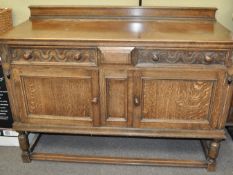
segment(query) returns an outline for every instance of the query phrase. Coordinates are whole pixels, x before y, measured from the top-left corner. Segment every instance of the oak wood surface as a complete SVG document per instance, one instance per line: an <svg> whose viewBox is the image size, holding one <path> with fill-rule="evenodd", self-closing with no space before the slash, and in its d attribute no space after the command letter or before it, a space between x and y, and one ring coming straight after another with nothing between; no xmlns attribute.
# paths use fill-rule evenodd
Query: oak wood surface
<svg viewBox="0 0 233 175"><path fill-rule="evenodd" d="M214 71L214 69L206 71L198 69L194 71L194 69L190 70L169 68L170 69L163 69L160 67L155 70L151 69L135 71L135 82L134 95L140 99L141 103L140 105L134 108L134 114L135 118L134 123L134 127L151 127L162 128L166 127L171 128L175 127L186 128L199 128L205 129L217 127L217 122L221 114L220 108L221 108L223 99L217 98L223 93L224 89L223 85L225 73L219 70ZM204 107L204 110L212 109L210 113L206 111L206 114L202 113L202 107L207 104L211 106ZM202 88L203 83L207 86ZM188 84L192 86L187 87Z"/></svg>
<svg viewBox="0 0 233 175"><path fill-rule="evenodd" d="M114 69L114 70L107 68L103 68L100 73L100 84L101 92L100 90L101 102L101 114L102 120L101 124L104 126L127 126L131 127L132 125L132 110L133 106L132 101L132 91L133 81L132 72L122 69Z"/></svg>
<svg viewBox="0 0 233 175"><path fill-rule="evenodd" d="M31 15L31 19L43 17L52 18L59 17L57 18L70 17L75 18L73 17L83 18L99 18L97 19L106 18L117 18L121 17L121 19L126 18L149 18L147 17L154 18L162 18L166 17L175 18L190 18L190 19L194 18L200 19L202 18L206 20L215 20L215 16L216 8L210 8L180 7L179 8L173 7L135 7L129 7L117 6L119 7L114 6L110 7L110 6L106 7L96 6L30 6Z"/></svg>
<svg viewBox="0 0 233 175"><path fill-rule="evenodd" d="M202 42L206 41L217 42L223 41L224 42L231 42L232 37L230 32L217 22L199 21L193 21L187 20L181 21L177 20L168 20L142 21L123 21L109 20L105 21L91 20L74 20L38 20L25 22L9 32L1 36L0 39L9 40L58 40L81 41L99 41L97 42L106 41L121 41L125 42L132 41L146 41L150 42L161 41L174 41L178 42L189 41Z"/></svg>
<svg viewBox="0 0 233 175"><path fill-rule="evenodd" d="M99 42L104 41L134 41L138 40L143 41L148 41L152 42L157 40L162 41L194 41L198 42L209 41L217 42L222 41L231 41L232 37L231 32L226 29L216 21L208 21L206 18L214 19L216 9L206 8L155 8L139 8L131 7L133 8L101 7L54 7L40 7L36 6L31 8L31 14L37 16L44 15L53 16L70 16L71 19L61 19L55 20L51 19L45 20L40 19L36 20L28 21L18 26L7 34L1 36L2 39L11 40L19 39L28 40L74 40L72 41L94 40ZM163 17L163 19L141 20L147 16L156 16ZM108 17L110 16L114 16L118 19L113 19L101 20L101 17ZM85 20L75 20L75 16L78 16L83 15ZM137 18L133 20L132 19L122 20L124 16L132 17L133 16ZM174 18L179 16L184 18L184 20L174 19L168 20L169 17ZM204 18L206 20L191 20L192 17ZM97 19L89 19L87 18L93 15Z"/></svg>
<svg viewBox="0 0 233 175"><path fill-rule="evenodd" d="M102 55L101 56L101 63L106 64L131 64L131 54L134 48L135 47L99 47L99 49Z"/></svg>
<svg viewBox="0 0 233 175"><path fill-rule="evenodd" d="M31 10L31 19L5 34L0 36L0 52L14 117L14 129L21 132L20 139L21 143L27 142L27 132L102 135L152 137L179 138L212 139L207 156L208 161L204 163L188 161L173 161L154 160L151 164L184 165L192 165L198 167L207 167L210 171L215 169L220 140L225 138L224 128L229 110L232 92L233 72L232 61L233 47L232 34L214 19L216 8L141 8L131 7L127 8L99 7L55 7L33 6ZM28 146L21 145L25 160L30 160L30 156L42 160L92 161L87 157L80 157L57 155L32 154L28 153ZM91 162L99 160L105 163L120 163L121 159L97 158ZM135 160L123 159L128 163L135 163ZM148 159L137 162L141 164L148 163Z"/></svg>
<svg viewBox="0 0 233 175"><path fill-rule="evenodd" d="M18 138L20 147L22 151L21 157L23 162L28 163L31 161L30 156L30 149L29 151L30 145L29 147L28 133L24 132L19 132Z"/></svg>
<svg viewBox="0 0 233 175"><path fill-rule="evenodd" d="M30 123L15 122L13 125L15 130L20 131L42 132L43 133L57 133L74 134L95 135L99 135L122 136L131 136L146 137L150 137L179 138L187 138L199 139L203 138L208 139L226 139L225 132L223 129L213 130L214 129L206 130L208 129L203 130L189 129L155 129L157 128L149 129L150 128L145 129L137 128L115 127L93 127L65 125L63 125L45 124L41 125Z"/></svg>
<svg viewBox="0 0 233 175"><path fill-rule="evenodd" d="M80 66L97 66L97 49L95 48L69 48L65 49L67 48L41 47L35 47L31 46L30 48L26 46L26 48L22 46L22 48L16 47L17 48L12 47L10 51L11 53L12 61L15 61L24 63L24 64L28 62L51 62L57 64L55 63L61 62L69 64L69 63L76 64Z"/></svg>
<svg viewBox="0 0 233 175"><path fill-rule="evenodd" d="M156 166L154 165L161 166L170 166L174 167L178 166L187 167L196 167L203 168L207 166L207 164L205 161L191 160L186 160L166 159L154 159L138 158L118 157L110 157L92 156L72 155L59 154L47 153L33 153L31 157L34 160L58 161L68 162L95 163L115 164L130 165L151 165Z"/></svg>
<svg viewBox="0 0 233 175"><path fill-rule="evenodd" d="M23 122L32 122L51 123L63 124L68 123L73 125L74 123L84 125L98 125L99 121L99 103L92 103L93 98L99 98L98 73L96 70L71 69L58 67L38 67L16 66L15 67L12 72L12 79L14 82L14 90L17 94L16 98L18 102L17 104L18 114Z"/></svg>

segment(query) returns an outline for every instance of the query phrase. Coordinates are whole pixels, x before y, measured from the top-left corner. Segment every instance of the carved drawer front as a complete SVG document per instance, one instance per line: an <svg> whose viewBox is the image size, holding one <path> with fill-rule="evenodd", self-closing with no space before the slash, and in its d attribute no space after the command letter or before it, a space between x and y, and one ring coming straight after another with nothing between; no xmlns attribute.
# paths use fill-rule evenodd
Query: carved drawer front
<svg viewBox="0 0 233 175"><path fill-rule="evenodd" d="M83 66L97 66L97 49L95 48L11 48L11 53L12 61L27 62L46 62L59 63L59 62L67 64L69 63L76 64Z"/></svg>
<svg viewBox="0 0 233 175"><path fill-rule="evenodd" d="M172 49L168 50L164 49L135 49L133 53L133 59L134 65L139 67L148 66L152 66L158 64L202 64L206 65L215 64L225 65L227 66L231 65L231 60L229 54L227 50L216 50L218 51L212 50L205 51L199 50L180 50Z"/></svg>
<svg viewBox="0 0 233 175"><path fill-rule="evenodd" d="M42 124L57 124L61 125L65 124L72 125L98 125L99 121L99 101L98 70L85 70L68 68L70 69L60 67L56 68L47 68L43 66L29 67L26 65L13 68L13 74L14 88L18 106L20 117L23 122Z"/></svg>
<svg viewBox="0 0 233 175"><path fill-rule="evenodd" d="M132 47L100 47L99 49L101 53L101 63L104 64L131 64L131 53L134 48Z"/></svg>
<svg viewBox="0 0 233 175"><path fill-rule="evenodd" d="M220 109L222 104L221 100L222 94L225 90L226 85L224 84L225 80L225 72L220 70L211 70L205 71L200 69L194 70L187 70L161 69L155 70L157 71L147 70L135 71L134 98L134 127L151 128L165 128L188 129L208 129L217 127L217 123L222 114Z"/></svg>

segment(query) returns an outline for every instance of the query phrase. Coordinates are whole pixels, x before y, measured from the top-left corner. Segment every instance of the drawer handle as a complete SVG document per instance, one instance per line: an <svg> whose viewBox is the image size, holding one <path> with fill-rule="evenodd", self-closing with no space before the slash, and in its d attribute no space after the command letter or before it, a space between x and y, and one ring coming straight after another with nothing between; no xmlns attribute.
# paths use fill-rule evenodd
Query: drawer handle
<svg viewBox="0 0 233 175"><path fill-rule="evenodd" d="M140 104L140 99L139 98L135 96L134 99L134 104L135 106L139 106Z"/></svg>
<svg viewBox="0 0 233 175"><path fill-rule="evenodd" d="M211 63L213 60L213 58L207 55L205 56L205 60L207 63Z"/></svg>
<svg viewBox="0 0 233 175"><path fill-rule="evenodd" d="M152 60L155 62L159 61L159 56L158 58L157 54L153 53L155 54L152 54Z"/></svg>
<svg viewBox="0 0 233 175"><path fill-rule="evenodd" d="M93 105L94 104L98 104L98 97L94 97L92 100Z"/></svg>
<svg viewBox="0 0 233 175"><path fill-rule="evenodd" d="M26 51L28 52L25 52L23 56L25 60L28 60L32 59L32 52L30 51Z"/></svg>

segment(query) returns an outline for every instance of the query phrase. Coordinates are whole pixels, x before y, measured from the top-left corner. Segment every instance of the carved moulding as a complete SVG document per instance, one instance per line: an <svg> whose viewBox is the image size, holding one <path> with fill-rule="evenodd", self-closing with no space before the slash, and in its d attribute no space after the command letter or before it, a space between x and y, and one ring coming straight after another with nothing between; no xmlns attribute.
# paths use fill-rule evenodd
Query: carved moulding
<svg viewBox="0 0 233 175"><path fill-rule="evenodd" d="M10 78L11 70L11 59L12 59L9 52L9 48L8 45L2 44L0 44L0 58L2 63L4 63L3 67L2 65L4 71L4 75L5 74L7 78Z"/></svg>
<svg viewBox="0 0 233 175"><path fill-rule="evenodd" d="M40 49L34 48L11 48L11 52L12 60L17 61L29 61L48 62L65 62L88 63L97 63L97 49L60 49L38 48Z"/></svg>
<svg viewBox="0 0 233 175"><path fill-rule="evenodd" d="M228 65L231 64L231 60L229 59L229 55L228 51L207 51L177 50L166 50L146 49L136 49L133 54L134 59L134 63L135 65L140 64L156 64L160 63L177 64L218 64L230 66Z"/></svg>
<svg viewBox="0 0 233 175"><path fill-rule="evenodd" d="M10 59L9 55L11 55L9 53L8 46L4 44L0 44L0 53L1 61L5 63L10 63Z"/></svg>

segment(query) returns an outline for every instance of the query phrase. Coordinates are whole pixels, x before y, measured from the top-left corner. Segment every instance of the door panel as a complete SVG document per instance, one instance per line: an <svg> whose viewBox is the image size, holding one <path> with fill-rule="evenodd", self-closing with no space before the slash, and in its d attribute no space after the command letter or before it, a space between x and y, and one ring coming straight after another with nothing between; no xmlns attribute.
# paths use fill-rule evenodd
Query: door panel
<svg viewBox="0 0 233 175"><path fill-rule="evenodd" d="M214 81L199 81L179 80L181 81L173 80L149 80L143 79L142 82L143 87L142 88L142 95L143 103L142 111L143 119L159 119L170 120L174 119L181 120L208 120L208 114L209 110L212 91L214 85Z"/></svg>
<svg viewBox="0 0 233 175"><path fill-rule="evenodd" d="M48 122L56 124L65 124L98 125L99 121L99 109L98 98L99 94L98 85L98 70L83 70L55 68L45 69L42 67L35 67L34 70L20 66L13 69L14 82L17 88L16 91L18 98L17 100L19 104L24 110L22 111L21 118L24 122L37 122L44 123Z"/></svg>
<svg viewBox="0 0 233 175"><path fill-rule="evenodd" d="M101 82L101 107L102 125L111 126L131 126L132 124L132 73L129 72L125 70L113 70L103 69L100 76Z"/></svg>
<svg viewBox="0 0 233 175"><path fill-rule="evenodd" d="M92 98L91 83L91 78L82 78L84 79L75 78L69 79L61 77L52 78L50 77L24 77L24 75L21 79L24 87L27 105L29 114L38 115L45 115L66 116L64 115L75 117L80 117L91 118L92 115L91 104L90 102Z"/></svg>
<svg viewBox="0 0 233 175"><path fill-rule="evenodd" d="M106 82L106 94L107 114L108 118L121 118L125 120L126 122L127 118L127 115L125 115L127 111L127 79L108 79L107 77Z"/></svg>
<svg viewBox="0 0 233 175"><path fill-rule="evenodd" d="M175 128L188 129L192 128L203 129L209 129L217 126L216 122L221 114L221 111L216 111L216 109L221 109L221 98L216 98L222 96L224 86L220 86L224 83L225 72L220 70L192 70L177 70L170 68L169 70L163 69L156 71L135 71L135 80L134 92L136 95L134 98L135 103L134 114L134 127L142 127L149 128L153 127L158 128Z"/></svg>

